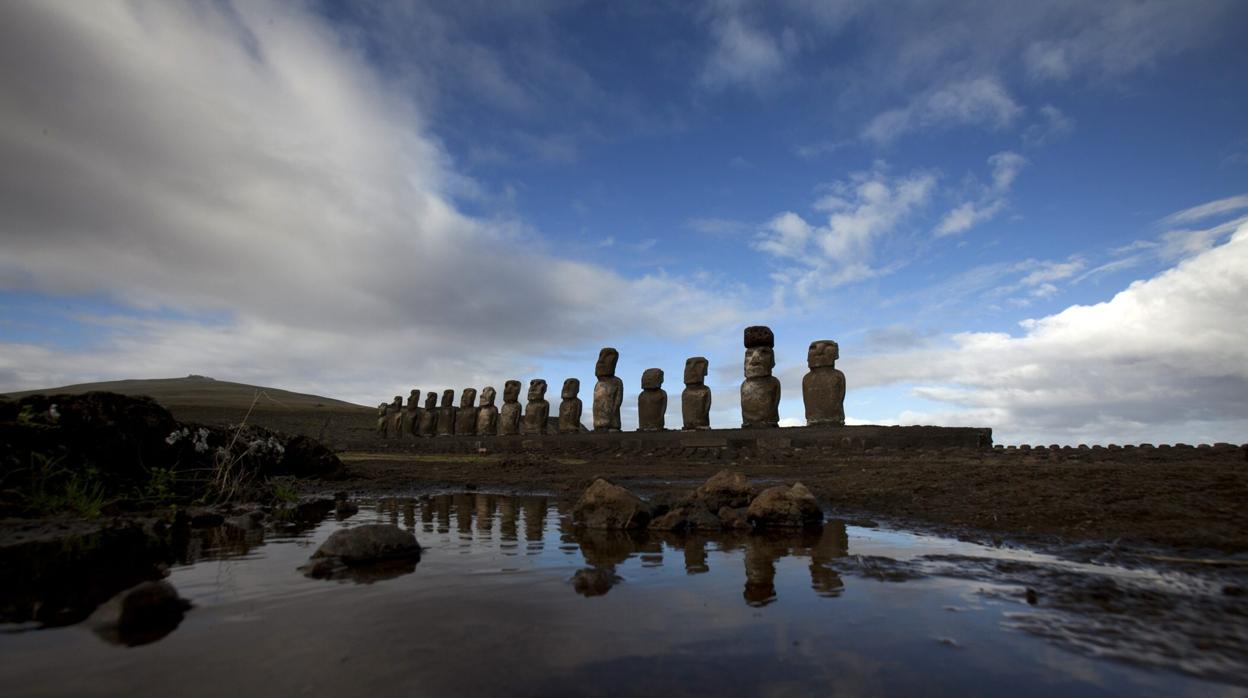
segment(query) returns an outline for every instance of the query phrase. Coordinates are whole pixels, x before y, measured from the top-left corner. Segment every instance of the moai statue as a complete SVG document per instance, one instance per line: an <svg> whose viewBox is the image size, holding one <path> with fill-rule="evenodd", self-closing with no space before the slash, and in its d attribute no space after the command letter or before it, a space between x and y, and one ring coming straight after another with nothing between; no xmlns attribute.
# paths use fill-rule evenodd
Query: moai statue
<svg viewBox="0 0 1248 698"><path fill-rule="evenodd" d="M705 357L692 357L687 359L684 371L684 382L686 387L682 393L682 413L684 430L703 430L710 429L709 418L709 413L712 401L711 390L703 383L708 372L709 362Z"/></svg>
<svg viewBox="0 0 1248 698"><path fill-rule="evenodd" d="M476 431L477 411L476 402L477 392L475 388L465 388L461 394L460 404L457 414L455 432L461 435L473 435Z"/></svg>
<svg viewBox="0 0 1248 698"><path fill-rule="evenodd" d="M410 391L404 416L403 431L403 435L415 437L419 436L419 424L422 411L420 407L420 399L421 393L417 388Z"/></svg>
<svg viewBox="0 0 1248 698"><path fill-rule="evenodd" d="M436 435L437 431L438 412L437 407L437 393L431 391L427 393L424 407L421 414L418 432L421 437L432 437Z"/></svg>
<svg viewBox="0 0 1248 698"><path fill-rule="evenodd" d="M779 426L778 407L781 396L781 383L771 374L775 364L774 349L774 336L770 328L763 326L746 327L744 334L745 355L744 368L745 379L740 387L740 398L743 428L770 428Z"/></svg>
<svg viewBox="0 0 1248 698"><path fill-rule="evenodd" d="M378 437L385 438L389 421L389 414L390 403L383 402L379 404L377 414L376 433Z"/></svg>
<svg viewBox="0 0 1248 698"><path fill-rule="evenodd" d="M402 396L396 395L393 400L388 413L389 419L387 426L388 437L393 438L401 438L403 433L404 410Z"/></svg>
<svg viewBox="0 0 1248 698"><path fill-rule="evenodd" d="M642 378L642 391L638 398L638 431L663 431L665 424L665 414L667 407L667 394L661 387L664 377L663 370L656 368L645 369Z"/></svg>
<svg viewBox="0 0 1248 698"><path fill-rule="evenodd" d="M545 398L547 387L546 381L542 379L532 379L530 383L527 397L528 401L525 406L522 430L524 434L545 434L547 429L547 420L549 416L549 403Z"/></svg>
<svg viewBox="0 0 1248 698"><path fill-rule="evenodd" d="M593 429L597 431L618 432L621 428L620 412L623 396L623 381L615 375L619 354L616 349L608 347L601 350L595 369L595 374L598 380L594 388L592 409L593 415Z"/></svg>
<svg viewBox="0 0 1248 698"><path fill-rule="evenodd" d="M454 406L454 389L447 389L443 392L439 412L437 426L437 432L438 436L447 436L455 434L456 422L458 409Z"/></svg>
<svg viewBox="0 0 1248 698"><path fill-rule="evenodd" d="M561 393L561 401L559 409L558 428L558 433L579 433L581 429L581 419L583 408L582 402L578 397L580 385L579 379L569 378L564 381Z"/></svg>
<svg viewBox="0 0 1248 698"><path fill-rule="evenodd" d="M810 370L803 379L802 386L807 424L811 426L823 425L832 426L843 426L845 422L844 403L846 384L843 372L835 368L835 362L839 357L839 345L833 340L816 340L810 344L808 351L808 365Z"/></svg>
<svg viewBox="0 0 1248 698"><path fill-rule="evenodd" d="M515 435L520 433L520 424L522 408L518 400L521 387L520 380L507 380L504 387L504 403L500 411L498 431L499 435Z"/></svg>
<svg viewBox="0 0 1248 698"><path fill-rule="evenodd" d="M475 433L481 436L492 436L498 433L499 410L495 405L496 391L494 387L488 386L481 391L481 403L478 409Z"/></svg>

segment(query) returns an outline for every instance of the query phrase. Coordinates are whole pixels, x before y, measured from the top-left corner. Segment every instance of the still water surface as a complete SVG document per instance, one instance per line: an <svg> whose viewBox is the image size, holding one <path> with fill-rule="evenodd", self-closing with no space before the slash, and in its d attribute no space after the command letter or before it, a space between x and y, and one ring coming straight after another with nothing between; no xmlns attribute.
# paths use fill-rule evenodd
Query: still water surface
<svg viewBox="0 0 1248 698"><path fill-rule="evenodd" d="M1121 624L1073 611L1029 605L1025 585L1033 581L1047 599L1046 579L1089 579L1118 588L1217 595L1217 585L1175 574L1062 561L1045 555L832 521L820 531L779 535L655 536L574 530L554 499L474 494L382 500L341 521L333 517L301 527L271 526L245 535L200 535L184 564L174 566L168 580L195 606L173 632L151 644L127 648L105 643L84 624L48 629L12 626L0 635L0 690L5 696L334 695L342 696L577 695L1086 695L1227 696L1248 694L1236 650L1192 655L1181 631L1132 644ZM313 580L296 571L322 541L340 528L381 521L413 530L425 551L417 565L361 579Z"/></svg>

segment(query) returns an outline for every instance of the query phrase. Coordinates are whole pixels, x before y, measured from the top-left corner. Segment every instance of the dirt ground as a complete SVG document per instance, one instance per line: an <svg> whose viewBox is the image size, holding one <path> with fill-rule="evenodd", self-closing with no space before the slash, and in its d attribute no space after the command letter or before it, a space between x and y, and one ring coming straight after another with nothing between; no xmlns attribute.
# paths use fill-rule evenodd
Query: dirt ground
<svg viewBox="0 0 1248 698"><path fill-rule="evenodd" d="M1044 539L1054 543L1113 542L1125 545L1248 554L1248 467L1242 447L1217 450L1098 453L1066 457L1001 452L825 455L705 462L625 456L598 458L552 457L535 454L441 455L348 452L340 454L347 467L347 480L313 484L317 487L377 495L469 488L501 492L543 492L574 499L596 477L603 476L644 496L686 491L723 468L739 469L758 484L801 481L837 516L861 520L870 518L986 539Z"/></svg>

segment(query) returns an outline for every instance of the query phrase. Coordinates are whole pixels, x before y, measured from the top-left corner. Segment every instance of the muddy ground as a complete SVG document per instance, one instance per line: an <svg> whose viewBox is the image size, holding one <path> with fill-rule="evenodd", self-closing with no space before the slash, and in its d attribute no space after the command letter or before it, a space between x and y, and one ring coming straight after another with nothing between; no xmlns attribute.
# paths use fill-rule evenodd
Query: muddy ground
<svg viewBox="0 0 1248 698"><path fill-rule="evenodd" d="M739 469L759 484L776 481L805 483L838 516L860 520L873 518L987 540L1002 539L1073 543L1092 541L1220 554L1248 553L1248 462L1242 447L1216 450L1091 452L1070 457L997 451L906 454L793 454L701 462L630 455L580 458L528 454L448 455L350 452L340 454L347 467L346 480L308 484L310 488L345 490L368 496L470 488L501 492L544 492L573 499L599 475L644 495L686 491L722 468Z"/></svg>

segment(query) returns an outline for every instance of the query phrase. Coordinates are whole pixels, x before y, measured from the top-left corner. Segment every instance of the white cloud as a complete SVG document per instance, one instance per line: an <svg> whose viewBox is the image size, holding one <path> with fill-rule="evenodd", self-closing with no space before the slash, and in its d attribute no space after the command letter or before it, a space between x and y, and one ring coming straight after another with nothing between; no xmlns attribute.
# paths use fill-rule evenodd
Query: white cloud
<svg viewBox="0 0 1248 698"><path fill-rule="evenodd" d="M1136 282L1104 303L1071 306L1060 313L1022 323L1024 334L1017 337L1002 333L972 332L952 335L947 346L846 359L844 368L854 386L911 384L917 397L951 404L950 411L913 413L902 420L953 424L976 422L997 428L997 439L1012 440L1023 434L1034 440L1152 441L1240 439L1248 423L1248 305L1248 225L1242 225L1228 242L1195 255L1150 279ZM1070 276L1078 265L1051 266L1032 280L1043 290L1046 278Z"/></svg>
<svg viewBox="0 0 1248 698"><path fill-rule="evenodd" d="M9 344L0 353L25 359L7 362L1 385L11 390L71 378L209 373L224 377L266 372L283 385L323 385L328 393L359 398L358 386L432 376L452 384L486 370L506 373L547 352L642 328L659 335L694 333L736 319L734 293L662 274L627 279L605 268L551 256L540 236L514 220L476 220L457 211L450 196L471 187L425 130L422 107L376 74L357 48L297 4L101 3L84 13L76 2L6 4L0 13L0 80L7 97L0 102L0 207L6 226L0 241L0 287L59 294L101 294L138 310L139 325L116 324L87 350L58 350ZM173 309L192 321L160 320L162 309Z"/></svg>
<svg viewBox="0 0 1248 698"><path fill-rule="evenodd" d="M777 37L754 25L743 15L736 4L726 3L718 6L710 21L710 30L713 46L704 66L701 78L704 85L710 88L741 87L761 91L766 90L772 81L784 69L788 56L795 50L791 31L784 31Z"/></svg>
<svg viewBox="0 0 1248 698"><path fill-rule="evenodd" d="M863 128L862 137L881 145L890 143L911 132L935 130L958 126L979 126L994 130L1009 127L1023 111L996 78L982 77L947 84L918 96L904 107L890 110L877 115Z"/></svg>
<svg viewBox="0 0 1248 698"><path fill-rule="evenodd" d="M1014 181L1027 162L1021 155L1008 151L1004 151L991 156L988 160L990 171L990 183L980 187L975 200L961 202L944 215L933 231L934 236L938 238L962 233L977 225L989 221L1006 208L1008 193Z"/></svg>
<svg viewBox="0 0 1248 698"><path fill-rule="evenodd" d="M1239 210L1248 208L1248 194L1242 194L1213 201L1176 212L1165 217L1161 222L1166 225L1187 224Z"/></svg>
<svg viewBox="0 0 1248 698"><path fill-rule="evenodd" d="M1068 135L1074 130L1075 120L1053 105L1045 104L1038 111L1041 119L1027 127L1023 134L1023 139L1026 144L1032 146L1040 146L1060 139Z"/></svg>

